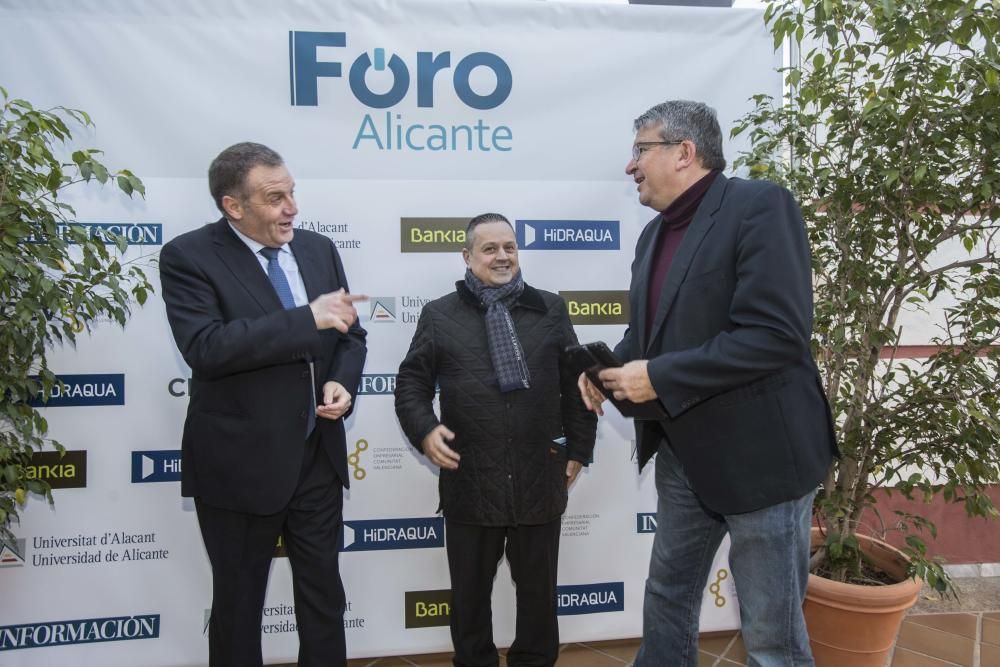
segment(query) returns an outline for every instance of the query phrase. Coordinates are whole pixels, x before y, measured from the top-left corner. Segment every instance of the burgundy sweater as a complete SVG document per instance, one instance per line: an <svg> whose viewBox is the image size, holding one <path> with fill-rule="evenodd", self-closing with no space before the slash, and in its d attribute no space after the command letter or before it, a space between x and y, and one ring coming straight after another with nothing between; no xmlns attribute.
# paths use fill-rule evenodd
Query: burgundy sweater
<svg viewBox="0 0 1000 667"><path fill-rule="evenodd" d="M649 338L665 280L674 256L703 198L721 170L712 170L682 193L661 214L660 226L656 242L656 246L649 274L645 328L646 340Z"/></svg>

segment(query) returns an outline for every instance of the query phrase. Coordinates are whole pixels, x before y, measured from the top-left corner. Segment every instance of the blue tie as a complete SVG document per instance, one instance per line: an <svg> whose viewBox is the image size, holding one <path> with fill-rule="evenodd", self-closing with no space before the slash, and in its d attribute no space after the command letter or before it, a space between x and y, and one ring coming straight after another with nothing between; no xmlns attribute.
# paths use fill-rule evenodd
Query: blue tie
<svg viewBox="0 0 1000 667"><path fill-rule="evenodd" d="M277 248L264 247L259 252L268 260L267 269L268 276L281 302L285 309L292 309L296 307L290 286L283 270L280 265L278 258L280 250Z"/></svg>
<svg viewBox="0 0 1000 667"><path fill-rule="evenodd" d="M276 248L264 247L259 252L268 260L267 271L269 279L285 309L292 309L296 307L290 286L278 259L280 249ZM311 434L315 425L315 400L312 400L308 406L306 435Z"/></svg>

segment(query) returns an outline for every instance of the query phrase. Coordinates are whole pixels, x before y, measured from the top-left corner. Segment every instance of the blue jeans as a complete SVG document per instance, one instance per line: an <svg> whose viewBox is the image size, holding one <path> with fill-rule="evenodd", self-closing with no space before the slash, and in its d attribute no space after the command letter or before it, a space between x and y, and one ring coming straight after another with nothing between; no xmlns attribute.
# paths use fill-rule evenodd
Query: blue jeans
<svg viewBox="0 0 1000 667"><path fill-rule="evenodd" d="M797 667L814 665L802 612L808 573L809 535L813 494L744 514L720 515L702 505L668 445L661 445L654 468L658 496L657 523L644 599L642 641L634 667L697 667L698 659L697 643L702 595L716 551L727 531L731 537L729 559L739 604L743 639L747 650L749 667Z"/></svg>

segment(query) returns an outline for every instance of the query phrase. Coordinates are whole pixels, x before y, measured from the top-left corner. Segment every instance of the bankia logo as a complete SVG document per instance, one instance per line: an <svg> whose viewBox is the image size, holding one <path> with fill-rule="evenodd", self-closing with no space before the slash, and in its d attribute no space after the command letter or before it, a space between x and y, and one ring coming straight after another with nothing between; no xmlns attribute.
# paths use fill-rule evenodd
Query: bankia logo
<svg viewBox="0 0 1000 667"><path fill-rule="evenodd" d="M422 518L344 521L341 551L345 552L360 551L435 548L444 547L444 517Z"/></svg>
<svg viewBox="0 0 1000 667"><path fill-rule="evenodd" d="M284 540L284 534L279 534L275 547L274 551L272 554L272 558L288 558L287 549Z"/></svg>
<svg viewBox="0 0 1000 667"><path fill-rule="evenodd" d="M34 452L26 468L26 478L33 480L46 481L53 489L82 488L87 487L87 452L83 450L67 450L62 453L55 451Z"/></svg>
<svg viewBox="0 0 1000 667"><path fill-rule="evenodd" d="M162 224L146 222L114 222L96 223L66 222L57 225L57 233L61 239L68 243L73 244L77 242L70 230L82 231L89 240L95 240L105 244L115 243L114 235L124 238L129 246L158 246L163 244ZM39 242L38 238L30 237L27 242L35 243Z"/></svg>
<svg viewBox="0 0 1000 667"><path fill-rule="evenodd" d="M471 218L442 218L420 217L405 217L400 219L401 239L400 253L421 253L458 252L463 249L466 238L466 229Z"/></svg>
<svg viewBox="0 0 1000 667"><path fill-rule="evenodd" d="M516 224L516 236L519 249L528 250L620 250L619 221L581 220L525 220L517 219Z"/></svg>
<svg viewBox="0 0 1000 667"><path fill-rule="evenodd" d="M405 591L405 609L404 614L406 629L446 626L450 624L451 589L437 589L439 590Z"/></svg>
<svg viewBox="0 0 1000 667"><path fill-rule="evenodd" d="M54 386L48 402L43 402L41 393L31 400L30 404L34 407L106 406L118 406L125 405L125 374L69 374L56 376L62 384Z"/></svg>
<svg viewBox="0 0 1000 667"><path fill-rule="evenodd" d="M557 591L557 599L558 615L573 615L612 612L620 612L624 610L624 582L607 582L593 584L558 586Z"/></svg>
<svg viewBox="0 0 1000 667"><path fill-rule="evenodd" d="M78 644L159 638L160 614L142 615L43 622L27 624L0 626L0 651Z"/></svg>
<svg viewBox="0 0 1000 667"><path fill-rule="evenodd" d="M23 566L26 558L26 539L15 539L13 540L0 540L0 568L19 567Z"/></svg>
<svg viewBox="0 0 1000 667"><path fill-rule="evenodd" d="M559 294L566 302L572 324L588 325L597 324L628 324L630 311L628 298L629 294L627 290L605 291L560 291Z"/></svg>
<svg viewBox="0 0 1000 667"><path fill-rule="evenodd" d="M181 480L181 450L148 450L131 452L132 483L176 482Z"/></svg>
<svg viewBox="0 0 1000 667"><path fill-rule="evenodd" d="M656 519L656 512L650 513L636 513L636 529L637 533L655 533L657 524Z"/></svg>

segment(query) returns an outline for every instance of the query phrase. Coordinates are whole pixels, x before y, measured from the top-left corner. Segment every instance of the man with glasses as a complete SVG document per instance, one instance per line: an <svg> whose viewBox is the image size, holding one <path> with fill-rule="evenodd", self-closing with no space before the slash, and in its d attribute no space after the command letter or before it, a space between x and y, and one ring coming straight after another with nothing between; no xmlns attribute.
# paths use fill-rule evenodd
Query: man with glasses
<svg viewBox="0 0 1000 667"><path fill-rule="evenodd" d="M751 667L796 667L813 664L801 608L808 576L809 538L812 498L836 450L829 410L810 349L813 308L809 249L800 210L789 192L773 183L725 177L720 128L714 110L702 103L676 100L654 106L634 121L635 139L626 171L636 183L640 202L658 212L640 235L632 268L629 327L615 351L626 365L599 374L605 390L636 402L658 400L669 416L661 421L635 421L640 468L656 453L657 523L644 599L642 643L635 663L636 667L697 666L698 625L702 596L716 550L727 532L731 538L729 557L740 608L742 631ZM602 394L582 375L577 382L588 407L601 415Z"/></svg>

